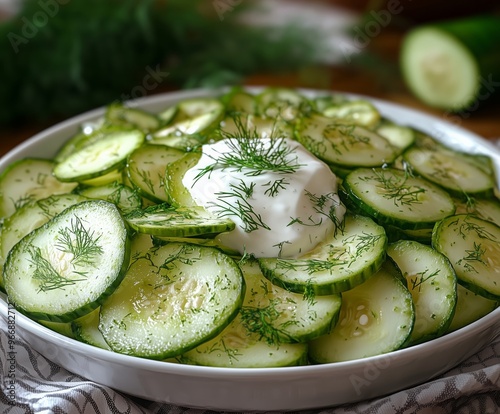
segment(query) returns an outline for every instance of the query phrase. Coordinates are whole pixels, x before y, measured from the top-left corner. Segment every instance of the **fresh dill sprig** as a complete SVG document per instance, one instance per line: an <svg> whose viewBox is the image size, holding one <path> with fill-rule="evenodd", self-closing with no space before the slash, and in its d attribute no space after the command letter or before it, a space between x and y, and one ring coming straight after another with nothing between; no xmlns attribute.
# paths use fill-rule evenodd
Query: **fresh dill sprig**
<svg viewBox="0 0 500 414"><path fill-rule="evenodd" d="M235 216L241 219L244 225L243 230L248 233L263 228L269 230L271 229L267 224L263 222L261 215L257 213L252 205L247 200L249 193L250 195L253 191L252 183L249 187L243 180L240 180L240 184L236 185L230 184L231 191L219 192L215 194L217 197L217 201L211 204L219 210L215 213L220 217Z"/></svg>
<svg viewBox="0 0 500 414"><path fill-rule="evenodd" d="M410 279L411 285L411 290L414 290L418 288L419 293L420 292L423 284L429 280L434 278L440 273L439 269L431 273L428 273L430 269L427 269L423 271L416 274L415 277L411 277Z"/></svg>
<svg viewBox="0 0 500 414"><path fill-rule="evenodd" d="M379 182L384 192L383 196L388 199L392 199L395 205L409 205L421 203L420 198L421 194L425 193L427 189L417 186L407 185L407 182L411 175L408 171L404 171L403 176L399 176L385 169L374 169L372 170L375 175L375 181ZM373 180L373 177L367 177L366 180Z"/></svg>
<svg viewBox="0 0 500 414"><path fill-rule="evenodd" d="M62 276L45 257L44 258L39 247L31 245L28 250L30 257L29 261L34 265L33 279L38 280L40 284L39 289L40 292L44 292L57 289L62 289L67 286L73 285L80 281L84 280L87 278L79 279L69 279Z"/></svg>
<svg viewBox="0 0 500 414"><path fill-rule="evenodd" d="M464 240L468 237L470 232L475 232L478 237L482 239L486 239L487 240L496 242L497 238L491 233L486 230L485 227L480 225L480 224L469 221L469 215L467 215L463 221L458 218L450 223L450 226L456 224L460 222L458 231L460 235Z"/></svg>
<svg viewBox="0 0 500 414"><path fill-rule="evenodd" d="M248 332L256 334L259 336L259 340L265 340L268 345L279 345L286 338L290 338L286 331L276 326L275 325L278 318L280 317L281 313L277 307L279 301L275 300L271 300L268 306L262 307L243 306L240 310L240 314L242 325L246 328Z"/></svg>
<svg viewBox="0 0 500 414"><path fill-rule="evenodd" d="M348 264L348 262L341 259L329 258L329 260L311 259L277 259L276 268L281 270L288 271L302 271L310 275L317 272L330 271L328 272L332 273L335 267L342 266Z"/></svg>
<svg viewBox="0 0 500 414"><path fill-rule="evenodd" d="M60 230L58 240L55 246L57 249L65 253L69 253L73 255L71 262L75 265L90 265L95 264L95 257L103 253L103 249L99 244L100 235L96 237L94 232L86 229L82 221L78 216L74 220L72 218L70 227L67 227Z"/></svg>
<svg viewBox="0 0 500 414"><path fill-rule="evenodd" d="M248 177L254 177L262 174L266 172L271 172L281 174L287 174L294 173L302 166L297 162L297 157L293 155L295 148L288 145L283 138L264 140L256 138L251 138L243 137L239 139L232 139L227 141L228 151L208 156L213 159L213 163L200 170L195 178L195 182L203 176L212 172L217 169L225 170L230 169L237 172L241 172Z"/></svg>
<svg viewBox="0 0 500 414"><path fill-rule="evenodd" d="M484 258L485 252L486 254L486 249L482 247L482 244L474 242L473 250L465 250L466 256L461 259L457 261L457 264L461 266L462 264L466 271L471 272L478 273L478 272L472 263L480 263L486 265Z"/></svg>

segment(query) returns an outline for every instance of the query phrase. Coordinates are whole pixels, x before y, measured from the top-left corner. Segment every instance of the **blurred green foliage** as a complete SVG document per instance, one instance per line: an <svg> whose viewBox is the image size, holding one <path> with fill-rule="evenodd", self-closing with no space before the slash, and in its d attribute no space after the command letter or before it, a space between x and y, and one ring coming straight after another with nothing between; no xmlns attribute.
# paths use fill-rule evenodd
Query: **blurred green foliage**
<svg viewBox="0 0 500 414"><path fill-rule="evenodd" d="M175 87L217 86L237 83L245 76L256 72L290 70L310 65L321 51L321 42L316 33L292 26L270 29L243 26L238 21L239 13L246 7L251 7L251 2L215 2L198 0L25 0L19 13L13 18L0 24L0 124L10 124L27 120L71 115L125 97L135 86L139 87L147 75L155 71L157 84L165 83ZM148 89L152 91L153 83L148 82Z"/></svg>

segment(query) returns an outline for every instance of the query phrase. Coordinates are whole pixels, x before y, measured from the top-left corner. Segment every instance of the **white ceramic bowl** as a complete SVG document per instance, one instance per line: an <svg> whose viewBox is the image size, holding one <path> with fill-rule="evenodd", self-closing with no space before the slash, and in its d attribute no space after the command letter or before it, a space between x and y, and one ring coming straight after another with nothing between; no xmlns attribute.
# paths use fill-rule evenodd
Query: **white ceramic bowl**
<svg viewBox="0 0 500 414"><path fill-rule="evenodd" d="M122 355L90 346L62 336L36 323L20 314L16 315L16 334L22 337L36 350L54 362L93 381L135 396L182 406L219 410L250 411L254 410L277 411L310 409L359 401L392 393L424 382L454 367L492 341L500 332L500 308L471 325L432 341L388 354L348 362L311 366L258 369L218 368L191 366L148 360ZM498 170L500 163L500 154L494 146L475 135L444 120L393 104L377 100L372 100L384 116L397 122L415 127L454 147L470 152L489 154L494 160ZM16 148L0 160L0 171L17 159L28 156L52 157L61 143L74 133L80 124L100 116L104 110L98 109L61 123L37 135ZM215 91L197 91L166 94L138 100L133 104L154 112L185 98L211 95ZM0 297L0 313L6 320L7 308L5 296ZM308 96L315 91L302 91Z"/></svg>

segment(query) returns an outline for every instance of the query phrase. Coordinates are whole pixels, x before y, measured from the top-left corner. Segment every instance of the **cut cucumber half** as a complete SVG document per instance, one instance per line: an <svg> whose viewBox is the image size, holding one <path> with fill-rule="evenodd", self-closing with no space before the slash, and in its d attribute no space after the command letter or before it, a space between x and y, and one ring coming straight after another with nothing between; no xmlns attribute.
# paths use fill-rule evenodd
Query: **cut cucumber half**
<svg viewBox="0 0 500 414"><path fill-rule="evenodd" d="M423 178L411 176L408 172L392 168L375 168L371 169L359 168L350 173L343 181L343 187L347 206L353 205L359 210L370 216L383 225L392 225L398 228L412 230L432 228L437 221L454 213L455 206L451 197L448 193L436 185Z"/></svg>
<svg viewBox="0 0 500 414"><path fill-rule="evenodd" d="M420 100L433 107L458 111L473 103L479 91L480 83L480 70L477 60L468 48L457 38L439 27L427 26L412 30L405 38L401 48L401 65L403 76L409 88Z"/></svg>
<svg viewBox="0 0 500 414"><path fill-rule="evenodd" d="M233 260L216 249L188 244L170 243L164 246L148 251L141 257L135 258L129 269L125 278L118 288L101 306L99 330L112 350L120 353L155 359L163 359L176 356L193 348L221 332L237 314L243 301L245 286L241 271Z"/></svg>
<svg viewBox="0 0 500 414"><path fill-rule="evenodd" d="M208 212L203 207L179 208L173 208L163 204L148 207L144 209L137 209L124 216L130 227L139 232L156 236L169 237L185 237L216 234L233 230L235 227L235 223L227 218L220 218Z"/></svg>
<svg viewBox="0 0 500 414"><path fill-rule="evenodd" d="M457 298L456 289L456 278L453 268L446 257L431 247L414 241L406 241L402 240L389 245L387 253L400 269L403 276L406 280L406 285L412 296L415 308L415 323L410 338L409 344L412 345L430 340L440 336L446 332L452 320L455 310Z"/></svg>
<svg viewBox="0 0 500 414"><path fill-rule="evenodd" d="M57 163L53 169L53 173L56 178L64 182L81 181L100 176L112 171L125 162L130 153L141 146L144 141L145 137L144 133L138 130L124 131L112 132L105 135L98 141L73 152L66 158Z"/></svg>
<svg viewBox="0 0 500 414"><path fill-rule="evenodd" d="M336 235L332 235L323 241L312 251L296 259L264 258L258 260L263 273L272 283L294 292L308 294L325 295L342 292L351 289L365 281L377 271L385 260L385 251L387 240L385 230L368 217L347 215L341 228Z"/></svg>
<svg viewBox="0 0 500 414"><path fill-rule="evenodd" d="M403 76L409 88L416 96L429 105L450 111L475 110L477 103L481 104L495 93L497 77L500 72L500 58L498 54L498 40L500 36L500 18L492 15L481 15L455 20L450 20L418 27L410 31L406 36L401 46L400 63Z"/></svg>
<svg viewBox="0 0 500 414"><path fill-rule="evenodd" d="M437 223L433 231L432 244L434 248L447 256L454 268L459 282L469 290L492 300L500 300L500 227L493 223L471 215L464 214L449 217Z"/></svg>
<svg viewBox="0 0 500 414"><path fill-rule="evenodd" d="M26 158L15 162L0 174L0 217L4 218L9 216L28 202L34 201L48 197L55 194L62 194L71 192L77 185L77 183L68 183L62 182L54 177L52 173L55 163L51 160L32 158Z"/></svg>
<svg viewBox="0 0 500 414"><path fill-rule="evenodd" d="M407 342L413 327L414 319L414 310L411 294L404 285L397 270L390 262L386 262L379 271L364 283L342 294L342 306L338 322L330 334L321 337L311 342L309 348L309 355L311 360L316 363L329 363L359 359L391 352L404 346Z"/></svg>
<svg viewBox="0 0 500 414"><path fill-rule="evenodd" d="M84 315L97 308L106 297L115 289L125 274L129 259L129 244L126 226L115 204L99 200L83 202L70 207L25 237L13 247L7 258L4 269L4 278L5 288L11 302L21 311L38 320L47 320L57 322L67 322Z"/></svg>

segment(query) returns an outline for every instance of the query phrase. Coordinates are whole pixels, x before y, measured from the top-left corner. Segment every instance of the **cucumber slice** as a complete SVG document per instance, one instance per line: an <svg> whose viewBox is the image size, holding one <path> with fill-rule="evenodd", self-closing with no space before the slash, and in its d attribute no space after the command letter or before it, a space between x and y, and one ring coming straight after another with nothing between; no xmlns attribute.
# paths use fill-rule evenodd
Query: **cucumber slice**
<svg viewBox="0 0 500 414"><path fill-rule="evenodd" d="M124 216L130 227L139 232L157 236L170 237L185 237L216 234L233 230L236 224L229 219L216 217L201 207L181 208L173 208L163 204L143 208L135 210Z"/></svg>
<svg viewBox="0 0 500 414"><path fill-rule="evenodd" d="M456 198L454 202L456 206L456 214L467 214L474 215L480 218L494 223L500 226L500 204L499 200L495 198L487 199L470 197L465 201Z"/></svg>
<svg viewBox="0 0 500 414"><path fill-rule="evenodd" d="M154 131L160 127L160 120L154 115L146 111L136 108L127 107L120 103L116 103L108 106L105 116L105 119L109 124L124 128L137 129L147 132Z"/></svg>
<svg viewBox="0 0 500 414"><path fill-rule="evenodd" d="M432 243L433 247L448 257L454 268L459 282L469 290L492 300L500 300L500 227L493 223L470 215L463 214L446 218L436 224L433 232Z"/></svg>
<svg viewBox="0 0 500 414"><path fill-rule="evenodd" d="M297 259L263 258L258 260L263 273L272 283L294 292L308 294L327 295L346 291L362 283L375 273L385 260L385 251L387 239L384 229L368 217L347 215L340 232L320 242L316 248Z"/></svg>
<svg viewBox="0 0 500 414"><path fill-rule="evenodd" d="M7 258L4 269L4 278L5 288L10 300L21 311L36 319L60 322L67 322L84 315L97 308L106 297L113 291L123 278L129 261L129 245L125 223L115 205L101 200L92 200L73 205L25 237L13 247Z"/></svg>
<svg viewBox="0 0 500 414"><path fill-rule="evenodd" d="M13 246L32 231L41 226L65 209L73 205L87 200L86 197L74 194L63 194L61 195L54 195L47 198L26 204L5 220L0 233L0 266L2 269L9 252ZM0 271L0 286L3 286L3 278Z"/></svg>
<svg viewBox="0 0 500 414"><path fill-rule="evenodd" d="M104 200L113 203L119 208L122 213L126 214L142 207L142 200L138 193L128 186L118 182L112 182L112 183L100 186L82 186L77 188L75 192L87 198Z"/></svg>
<svg viewBox="0 0 500 414"><path fill-rule="evenodd" d="M215 336L225 328L238 312L244 297L244 281L240 269L234 261L219 251L213 248L177 243L170 243L164 246L151 250L133 261L125 278L118 288L101 306L99 328L109 346L116 352L155 359L163 359L176 356Z"/></svg>
<svg viewBox="0 0 500 414"><path fill-rule="evenodd" d="M402 240L389 245L387 253L400 269L406 281L406 285L412 296L415 308L415 323L410 338L409 344L412 345L430 340L439 337L447 331L454 315L457 298L456 289L456 278L453 268L446 257L429 246L413 241L406 241Z"/></svg>
<svg viewBox="0 0 500 414"><path fill-rule="evenodd" d="M129 156L125 170L129 180L142 196L147 198L157 203L165 202L169 201L165 188L165 176L166 166L170 163L182 157L185 153L181 150L163 145L144 144L133 152Z"/></svg>
<svg viewBox="0 0 500 414"><path fill-rule="evenodd" d="M498 54L498 40L500 36L500 19L493 16L477 16L454 21L445 22L422 26L411 30L405 38L401 47L400 63L403 76L410 90L422 101L431 106L452 111L464 110L472 106L477 101L484 101L492 95L496 86L492 79L500 73L500 58Z"/></svg>
<svg viewBox="0 0 500 414"><path fill-rule="evenodd" d="M308 111L311 105L304 96L303 96L294 89L277 87L268 87L256 96L256 113L264 117L274 119L278 118L287 121L294 121L303 113Z"/></svg>
<svg viewBox="0 0 500 414"><path fill-rule="evenodd" d="M129 154L142 145L145 138L144 133L138 130L132 130L128 131L120 131L107 134L98 141L88 145L83 148L72 153L54 166L53 173L56 178L63 182L80 181L100 176L112 171L125 162Z"/></svg>
<svg viewBox="0 0 500 414"><path fill-rule="evenodd" d="M221 97L221 100L225 106L226 112L233 116L235 113L244 114L255 114L256 110L256 103L255 96L239 88L234 88L226 94Z"/></svg>
<svg viewBox="0 0 500 414"><path fill-rule="evenodd" d="M171 204L176 207L194 207L197 205L192 198L190 192L186 188L182 182L185 172L197 164L201 156L201 152L189 152L179 159L167 165L165 175L165 190L167 193Z"/></svg>
<svg viewBox="0 0 500 414"><path fill-rule="evenodd" d="M301 119L296 130L297 139L313 154L327 163L337 165L345 168L362 167L374 167L393 162L398 154L398 150L394 147L384 138L375 132L362 126L337 123L330 118L319 115L314 115L310 117Z"/></svg>
<svg viewBox="0 0 500 414"><path fill-rule="evenodd" d="M411 295L402 282L397 270L390 262L385 262L379 271L364 283L342 294L342 305L338 323L330 333L310 342L309 349L309 355L311 360L316 363L327 363L353 360L386 353L396 350L404 346L407 342L414 324L414 309Z"/></svg>
<svg viewBox="0 0 500 414"><path fill-rule="evenodd" d="M50 160L31 158L27 158L12 163L0 176L0 217L4 218L9 216L28 202L39 200L55 194L63 194L71 192L77 185L77 183L68 183L62 182L53 176L52 172L55 164Z"/></svg>
<svg viewBox="0 0 500 414"><path fill-rule="evenodd" d="M253 115L246 115L234 114L225 118L220 124L219 128L213 132L216 140L230 138L239 138L243 137L248 139L251 138L293 138L293 129L291 125L280 119L273 119L265 118Z"/></svg>
<svg viewBox="0 0 500 414"><path fill-rule="evenodd" d="M498 301L488 299L472 292L459 284L457 286L457 303L454 316L448 329L448 332L452 332L470 324L491 312L499 305Z"/></svg>
<svg viewBox="0 0 500 414"><path fill-rule="evenodd" d="M394 147L398 148L401 152L411 146L415 141L415 133L412 128L396 124L388 121L385 121L375 128L375 132L376 132L383 137L389 141Z"/></svg>
<svg viewBox="0 0 500 414"><path fill-rule="evenodd" d="M247 288L243 305L238 316L215 338L182 355L179 360L184 363L209 366L250 368L304 365L307 361L307 346L305 342L329 331L336 322L340 310L341 300L339 295L307 298L302 295L292 293L271 284L264 277L255 261L241 265Z"/></svg>
<svg viewBox="0 0 500 414"><path fill-rule="evenodd" d="M241 322L249 333L257 333L261 339L273 344L300 342L306 342L329 332L337 321L341 305L341 298L340 294L317 296L311 292L307 295L294 293L273 284L264 277L256 260L240 265L245 279L247 290L244 304L240 312Z"/></svg>
<svg viewBox="0 0 500 414"><path fill-rule="evenodd" d="M81 317L71 322L70 325L71 331L75 339L81 342L104 349L111 350L98 328L100 317L100 308L97 309L84 316Z"/></svg>
<svg viewBox="0 0 500 414"><path fill-rule="evenodd" d="M367 101L363 100L355 100L333 105L323 109L322 114L338 123L353 124L363 126L369 128L373 128L380 122L381 116L379 112L374 105Z"/></svg>
<svg viewBox="0 0 500 414"><path fill-rule="evenodd" d="M403 155L414 171L431 181L443 187L453 194L460 196L466 194L482 196L492 196L495 182L493 175L487 173L473 162L469 162L464 154L457 155L454 151L443 148L439 148L435 150L414 147L407 150Z"/></svg>
<svg viewBox="0 0 500 414"><path fill-rule="evenodd" d="M106 186L115 183L124 183L123 170L123 166L120 165L117 169L111 171L103 175L88 179L82 180L78 183L82 186L95 186L97 187L102 186Z"/></svg>
<svg viewBox="0 0 500 414"><path fill-rule="evenodd" d="M369 169L361 168L355 170L346 177L343 182L343 189L347 197L345 201L347 205L355 205L357 209L372 217L382 225L392 225L398 228L412 230L432 228L437 221L454 213L455 207L452 198L447 192L423 178L411 176L408 172L391 168L377 168Z"/></svg>

